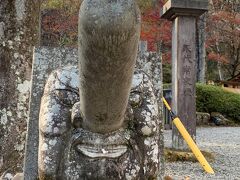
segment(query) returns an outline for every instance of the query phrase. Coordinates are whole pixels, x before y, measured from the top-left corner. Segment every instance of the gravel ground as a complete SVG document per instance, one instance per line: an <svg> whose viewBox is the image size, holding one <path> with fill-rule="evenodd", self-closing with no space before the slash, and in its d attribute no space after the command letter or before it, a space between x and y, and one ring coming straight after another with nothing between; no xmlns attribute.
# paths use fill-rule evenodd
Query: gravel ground
<svg viewBox="0 0 240 180"><path fill-rule="evenodd" d="M184 179L188 176L191 180L195 179L200 180L240 180L240 127L218 127L220 128L212 127L197 128L197 143L201 150L206 150L204 151L212 152L215 156L216 162L210 163L215 172L215 175L209 175L205 173L199 163L183 162L166 163L166 167L165 174L171 177L175 180L180 180ZM164 131L165 145L167 147L171 147L171 131Z"/></svg>

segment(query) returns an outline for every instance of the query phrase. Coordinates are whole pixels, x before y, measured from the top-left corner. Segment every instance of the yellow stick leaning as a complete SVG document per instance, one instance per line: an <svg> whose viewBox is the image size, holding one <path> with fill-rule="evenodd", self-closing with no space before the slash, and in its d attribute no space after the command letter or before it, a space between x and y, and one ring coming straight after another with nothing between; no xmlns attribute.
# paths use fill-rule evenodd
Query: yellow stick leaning
<svg viewBox="0 0 240 180"><path fill-rule="evenodd" d="M190 135L187 131L186 129L179 118L177 116L173 116L174 120L173 118L173 122L179 131L181 135L182 135L184 139L187 143L190 148L195 156L202 166L205 171L211 174L214 174L214 172L213 170L201 152L194 141L193 140ZM162 98L164 105L165 103L166 108L170 111L172 115L175 115L174 114L171 109L171 108L164 97Z"/></svg>

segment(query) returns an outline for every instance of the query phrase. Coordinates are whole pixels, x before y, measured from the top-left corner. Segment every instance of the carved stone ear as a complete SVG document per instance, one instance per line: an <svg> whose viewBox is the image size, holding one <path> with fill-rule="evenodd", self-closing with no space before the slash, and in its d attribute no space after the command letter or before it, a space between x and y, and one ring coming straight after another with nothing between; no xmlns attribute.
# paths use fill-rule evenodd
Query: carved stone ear
<svg viewBox="0 0 240 180"><path fill-rule="evenodd" d="M78 102L74 104L72 108L71 119L72 124L74 128L81 128L83 119L81 114L80 111L80 102Z"/></svg>

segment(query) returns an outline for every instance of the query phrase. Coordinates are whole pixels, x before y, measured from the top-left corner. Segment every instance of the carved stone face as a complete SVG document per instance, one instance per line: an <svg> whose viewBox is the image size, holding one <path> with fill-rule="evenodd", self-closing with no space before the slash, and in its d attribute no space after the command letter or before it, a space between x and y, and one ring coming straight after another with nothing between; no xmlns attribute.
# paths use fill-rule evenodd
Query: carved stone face
<svg viewBox="0 0 240 180"><path fill-rule="evenodd" d="M161 140L159 129L161 123L158 114L158 107L156 99L154 95L152 85L147 75L142 72L136 72L134 76L129 100L129 104L126 112L123 125L119 130L108 133L101 134L92 132L81 127L82 118L79 108L79 99L76 95L78 84L72 83L71 79L77 77L78 72L76 68L65 68L56 72L50 77L45 89L45 95L42 100L40 126L39 169L41 179L57 179L51 177L57 177L65 179L131 179L138 179L142 177L157 177L159 170L161 150L159 147ZM72 120L69 125L69 109L72 113ZM61 131L54 131L58 128ZM66 124L61 128L60 125ZM75 104L72 108L71 104Z"/></svg>
<svg viewBox="0 0 240 180"><path fill-rule="evenodd" d="M104 179L140 179L144 178L149 179L157 177L159 170L159 158L160 154L159 145L160 140L159 131L160 121L158 115L158 107L156 99L154 95L152 85L147 75L140 71L134 73L140 30L140 14L137 6L133 0L85 0L81 7L79 18L79 71L64 68L57 71L56 75L50 76L54 79L47 83L41 108L42 116L40 120L40 144L39 163L41 179L62 179L67 180ZM78 73L80 76L80 83L72 85L71 82L76 79ZM62 124L61 133L53 131L57 126ZM50 105L55 105L59 106L58 111ZM56 143L51 143L55 137L57 139ZM76 97L76 90L79 91L79 97ZM69 117L70 111L72 112L72 118ZM46 144L49 148L44 148Z"/></svg>
<svg viewBox="0 0 240 180"><path fill-rule="evenodd" d="M132 90L130 96L128 109L126 113L124 126L118 130L111 133L104 134L94 133L80 127L73 129L71 138L65 151L65 154L70 154L65 158L64 173L64 179L137 179L143 176L146 177L156 177L159 169L159 158L160 152L158 148L159 140L159 128L158 109L155 97L152 91L152 86L145 74L141 73L135 73L133 81ZM72 110L73 114L71 115L76 119L82 119L75 116L79 116L79 103L77 103Z"/></svg>

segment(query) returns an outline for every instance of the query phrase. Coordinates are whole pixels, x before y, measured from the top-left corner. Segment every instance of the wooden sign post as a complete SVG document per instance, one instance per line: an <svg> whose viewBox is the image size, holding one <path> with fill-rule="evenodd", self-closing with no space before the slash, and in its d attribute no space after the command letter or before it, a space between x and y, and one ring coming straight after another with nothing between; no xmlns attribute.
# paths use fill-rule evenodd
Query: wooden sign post
<svg viewBox="0 0 240 180"><path fill-rule="evenodd" d="M208 0L168 0L166 4L164 5L161 17L169 20L173 21L172 40L172 89L173 95L172 108L175 113L179 116L187 130L194 140L196 139L196 99L195 101L196 94L195 92L196 74L196 22L198 17L208 10ZM187 149L187 146L182 137L179 133L177 129L173 126L173 132L172 141L174 149Z"/></svg>

